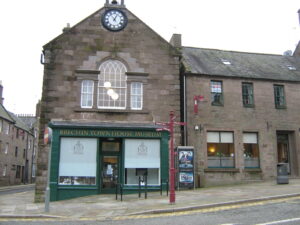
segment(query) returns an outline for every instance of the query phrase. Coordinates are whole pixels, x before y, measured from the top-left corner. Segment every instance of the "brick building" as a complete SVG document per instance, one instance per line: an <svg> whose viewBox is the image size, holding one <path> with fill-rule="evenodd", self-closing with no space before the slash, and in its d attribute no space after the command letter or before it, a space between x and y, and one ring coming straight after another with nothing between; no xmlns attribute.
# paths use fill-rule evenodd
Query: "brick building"
<svg viewBox="0 0 300 225"><path fill-rule="evenodd" d="M67 26L60 35L44 46L44 77L40 116L39 153L35 201L44 200L46 186L50 145L44 145L44 131L47 126L52 128L50 183L50 197L52 201L93 194L112 193L117 183L136 188L139 174L148 174L149 184L153 189L157 188L168 179L168 133L157 131L162 127L155 122L168 122L169 112L174 111L178 121L188 122L184 130L176 129L175 146L191 146L195 153L194 158L195 170L194 177L196 186L200 186L268 179L273 179L276 175L276 166L278 162L288 163L290 176L299 177L300 143L299 136L300 118L298 114L300 98L300 64L299 57L235 52L205 49L181 47L181 35L173 35L169 44L126 8L123 0L120 2L107 0L105 6L71 28ZM185 173L183 178L191 179L189 174Z"/></svg>
<svg viewBox="0 0 300 225"><path fill-rule="evenodd" d="M35 166L37 158L36 157L37 150L35 146L34 126L30 127L25 124L21 119L12 113L8 112L3 105L2 91L3 89L2 85L0 85L0 101L1 99L0 106L0 186L13 185L21 184L30 183L34 182L35 178Z"/></svg>

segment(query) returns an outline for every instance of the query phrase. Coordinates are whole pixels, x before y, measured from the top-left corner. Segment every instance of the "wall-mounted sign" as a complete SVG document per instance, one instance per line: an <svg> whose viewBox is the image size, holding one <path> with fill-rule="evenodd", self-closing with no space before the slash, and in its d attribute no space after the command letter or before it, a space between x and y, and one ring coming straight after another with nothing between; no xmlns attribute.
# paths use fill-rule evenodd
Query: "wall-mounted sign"
<svg viewBox="0 0 300 225"><path fill-rule="evenodd" d="M45 145L50 144L51 144L52 136L52 129L48 127L46 127L44 131L44 143Z"/></svg>
<svg viewBox="0 0 300 225"><path fill-rule="evenodd" d="M178 176L179 188L193 188L194 186L194 148L190 146L179 146L178 148L177 146L178 164Z"/></svg>

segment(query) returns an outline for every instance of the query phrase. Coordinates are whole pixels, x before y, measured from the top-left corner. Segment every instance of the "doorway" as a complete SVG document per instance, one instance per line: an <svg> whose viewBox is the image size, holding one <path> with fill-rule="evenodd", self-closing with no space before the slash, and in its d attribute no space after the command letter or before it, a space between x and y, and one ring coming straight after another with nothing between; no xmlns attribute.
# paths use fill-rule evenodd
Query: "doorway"
<svg viewBox="0 0 300 225"><path fill-rule="evenodd" d="M288 172L290 175L290 156L289 139L289 134L285 133L277 133L277 147L278 163L287 163L288 165Z"/></svg>
<svg viewBox="0 0 300 225"><path fill-rule="evenodd" d="M102 190L104 190L115 189L118 182L118 156L103 156L102 165Z"/></svg>
<svg viewBox="0 0 300 225"><path fill-rule="evenodd" d="M101 192L108 193L114 192L118 183L120 178L119 173L120 175L120 160L121 144L121 140L117 139L104 139L101 143L101 148L102 152L101 157L101 168L100 166L101 172Z"/></svg>

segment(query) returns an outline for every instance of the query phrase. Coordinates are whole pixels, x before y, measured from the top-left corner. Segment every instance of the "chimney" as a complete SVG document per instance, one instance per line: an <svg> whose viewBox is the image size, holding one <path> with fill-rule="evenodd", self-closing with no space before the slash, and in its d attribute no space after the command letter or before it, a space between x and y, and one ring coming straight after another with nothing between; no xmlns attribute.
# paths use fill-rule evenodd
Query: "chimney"
<svg viewBox="0 0 300 225"><path fill-rule="evenodd" d="M70 24L71 23L67 23L67 26L63 28L63 33L65 33L69 31L71 29Z"/></svg>
<svg viewBox="0 0 300 225"><path fill-rule="evenodd" d="M0 104L4 105L3 104L3 99L4 101L3 94L3 89L2 82L0 79Z"/></svg>
<svg viewBox="0 0 300 225"><path fill-rule="evenodd" d="M182 46L181 38L181 34L173 34L170 41L170 44L176 48L181 48Z"/></svg>

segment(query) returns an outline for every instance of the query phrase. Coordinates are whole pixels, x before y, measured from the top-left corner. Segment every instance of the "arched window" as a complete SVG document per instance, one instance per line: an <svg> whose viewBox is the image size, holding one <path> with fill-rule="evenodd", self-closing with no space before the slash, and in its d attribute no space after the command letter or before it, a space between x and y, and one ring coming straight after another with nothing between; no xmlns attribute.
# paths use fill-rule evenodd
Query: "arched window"
<svg viewBox="0 0 300 225"><path fill-rule="evenodd" d="M127 79L126 74L127 70L124 64L117 60L108 60L101 64L100 69L99 79L98 86L98 108L109 109L125 109L126 107Z"/></svg>

